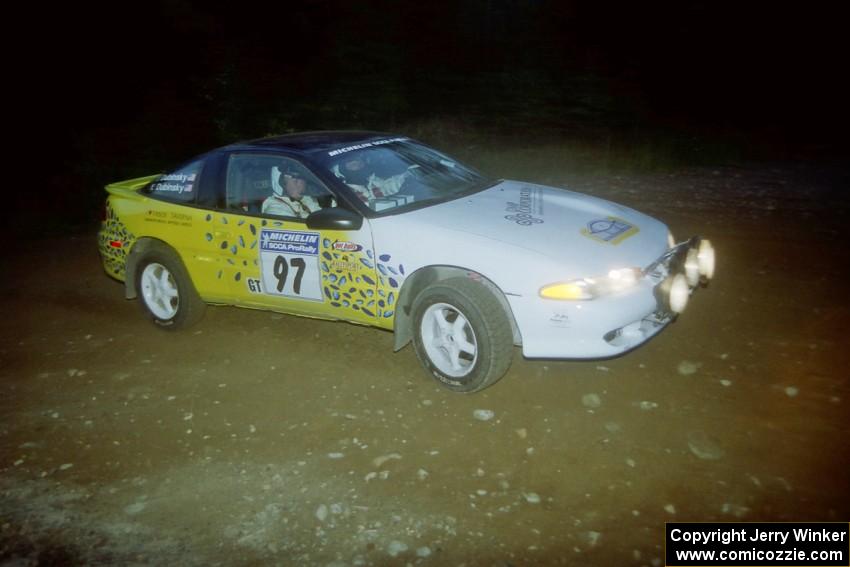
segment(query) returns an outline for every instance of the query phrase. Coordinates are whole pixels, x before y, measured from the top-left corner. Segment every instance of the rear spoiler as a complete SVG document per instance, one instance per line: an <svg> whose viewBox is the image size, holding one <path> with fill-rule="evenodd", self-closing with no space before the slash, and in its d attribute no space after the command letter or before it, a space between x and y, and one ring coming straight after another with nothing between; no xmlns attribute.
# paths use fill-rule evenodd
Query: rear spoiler
<svg viewBox="0 0 850 567"><path fill-rule="evenodd" d="M106 191L111 194L117 194L137 191L151 182L161 176L161 174L156 174L122 181L109 184L105 187Z"/></svg>

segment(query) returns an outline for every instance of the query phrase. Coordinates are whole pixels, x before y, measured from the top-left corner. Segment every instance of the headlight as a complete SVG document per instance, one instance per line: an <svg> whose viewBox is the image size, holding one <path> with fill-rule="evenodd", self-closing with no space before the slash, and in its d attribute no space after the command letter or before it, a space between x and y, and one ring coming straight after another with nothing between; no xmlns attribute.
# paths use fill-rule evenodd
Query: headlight
<svg viewBox="0 0 850 567"><path fill-rule="evenodd" d="M540 296L546 299L567 300L588 300L627 289L633 286L643 274L639 268L612 269L607 276L577 279L569 281L550 284L541 288L539 292Z"/></svg>
<svg viewBox="0 0 850 567"><path fill-rule="evenodd" d="M700 275L702 276L707 280L712 279L715 271L715 253L713 247L708 239L701 240L697 256L697 261Z"/></svg>

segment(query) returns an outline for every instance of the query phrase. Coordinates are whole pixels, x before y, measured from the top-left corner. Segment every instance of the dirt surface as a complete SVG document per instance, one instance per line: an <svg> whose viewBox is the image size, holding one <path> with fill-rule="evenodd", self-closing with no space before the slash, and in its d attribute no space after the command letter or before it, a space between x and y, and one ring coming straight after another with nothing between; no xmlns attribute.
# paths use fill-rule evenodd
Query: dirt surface
<svg viewBox="0 0 850 567"><path fill-rule="evenodd" d="M0 564L111 564L476 565L662 565L665 521L847 521L850 517L848 423L850 353L844 333L850 324L846 287L848 210L847 177L838 171L787 165L737 169L698 169L647 176L546 180L627 204L666 221L679 238L701 233L714 241L719 261L715 281L697 294L682 317L652 341L625 356L601 361L530 361L516 348L512 368L501 383L468 397L447 392L425 375L410 347L393 355L390 332L227 307L210 308L201 324L183 333L155 329L99 266L94 234L28 243L24 254L3 259L0 343Z"/></svg>

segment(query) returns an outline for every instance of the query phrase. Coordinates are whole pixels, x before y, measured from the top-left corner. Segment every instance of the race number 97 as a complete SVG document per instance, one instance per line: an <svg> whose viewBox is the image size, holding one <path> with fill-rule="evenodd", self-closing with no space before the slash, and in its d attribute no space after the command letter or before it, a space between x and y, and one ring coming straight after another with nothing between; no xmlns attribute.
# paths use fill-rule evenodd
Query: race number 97
<svg viewBox="0 0 850 567"><path fill-rule="evenodd" d="M297 295L301 295L301 285L306 265L305 260L300 257L290 258L287 262L287 258L279 254L275 259L273 271L274 275L277 279L277 284L276 289L280 294L284 291L290 270L287 265L288 264L297 270L292 283L293 292Z"/></svg>
<svg viewBox="0 0 850 567"><path fill-rule="evenodd" d="M262 268L262 286L266 294L285 296L298 299L323 300L320 282L320 270L317 256L280 253L262 252L261 256Z"/></svg>

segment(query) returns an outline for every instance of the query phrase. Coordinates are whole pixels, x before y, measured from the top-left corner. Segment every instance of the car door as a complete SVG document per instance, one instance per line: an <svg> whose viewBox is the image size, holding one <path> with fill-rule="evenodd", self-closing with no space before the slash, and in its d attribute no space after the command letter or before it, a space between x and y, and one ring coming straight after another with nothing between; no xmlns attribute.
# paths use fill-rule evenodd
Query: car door
<svg viewBox="0 0 850 567"><path fill-rule="evenodd" d="M283 214L263 213L264 203L271 205L286 194L282 186L282 172L297 169L303 173L310 208L330 209L336 207L336 199L323 183L301 163L292 158L275 154L235 152L228 158L224 209L219 216L216 229L221 241L219 246L223 275L230 287L235 304L321 318L341 319L378 325L392 315L384 316L386 303L378 297L371 232L366 219L359 228L349 230L309 229L305 218L299 217L300 210L266 208Z"/></svg>

